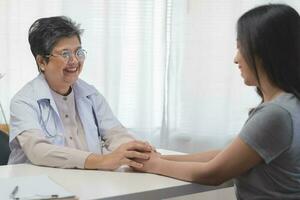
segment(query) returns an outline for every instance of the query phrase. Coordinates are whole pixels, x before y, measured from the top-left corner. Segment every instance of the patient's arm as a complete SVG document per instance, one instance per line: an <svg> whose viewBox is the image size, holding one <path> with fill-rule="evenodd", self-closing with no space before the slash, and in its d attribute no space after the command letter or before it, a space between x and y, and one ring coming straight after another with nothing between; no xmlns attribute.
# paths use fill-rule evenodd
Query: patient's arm
<svg viewBox="0 0 300 200"><path fill-rule="evenodd" d="M222 151L219 150L214 150L205 152L191 154L185 155L163 155L160 157L167 160L178 161L182 161L199 162L207 162L214 158L216 156Z"/></svg>

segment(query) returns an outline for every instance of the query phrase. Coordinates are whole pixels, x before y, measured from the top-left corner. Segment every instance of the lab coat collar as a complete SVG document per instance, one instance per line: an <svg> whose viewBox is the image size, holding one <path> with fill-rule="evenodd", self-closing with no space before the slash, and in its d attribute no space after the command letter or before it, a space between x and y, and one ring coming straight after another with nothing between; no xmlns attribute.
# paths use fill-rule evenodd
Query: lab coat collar
<svg viewBox="0 0 300 200"><path fill-rule="evenodd" d="M37 95L37 100L45 99L49 99L51 103L51 101L53 101L52 95L50 90L51 90L44 76L44 74L40 73L38 77L35 79L33 87L34 87L35 91L39 91L39 93ZM72 89L74 90L74 94L77 98L86 97L97 93L97 91L95 88L88 84L84 81L80 79L79 79L73 84Z"/></svg>
<svg viewBox="0 0 300 200"><path fill-rule="evenodd" d="M52 97L51 93L50 89L51 90L43 74L41 72L36 79L33 82L34 91L38 91L38 93L36 95L37 101L40 100L44 99L48 99L53 100Z"/></svg>
<svg viewBox="0 0 300 200"><path fill-rule="evenodd" d="M44 74L40 73L36 79L33 82L34 91L40 91L37 93L36 100L37 102L45 100L49 100L51 107L55 110L57 114L59 113L56 105L51 93L51 89L48 84L45 78ZM92 86L88 84L84 81L80 79L76 81L72 87L74 91L75 100L77 100L81 99L84 101L86 101L90 95L98 93L97 92L97 90Z"/></svg>
<svg viewBox="0 0 300 200"><path fill-rule="evenodd" d="M36 99L37 103L44 100L49 100L50 102L51 107L58 113L58 110L55 103L50 90L51 90L44 76L45 75L41 73L34 79L33 84L34 91L38 91L38 93L36 95Z"/></svg>
<svg viewBox="0 0 300 200"><path fill-rule="evenodd" d="M74 94L76 99L79 98L87 97L93 94L94 94L98 93L96 89L91 85L90 85L84 81L80 79L78 79L73 85Z"/></svg>

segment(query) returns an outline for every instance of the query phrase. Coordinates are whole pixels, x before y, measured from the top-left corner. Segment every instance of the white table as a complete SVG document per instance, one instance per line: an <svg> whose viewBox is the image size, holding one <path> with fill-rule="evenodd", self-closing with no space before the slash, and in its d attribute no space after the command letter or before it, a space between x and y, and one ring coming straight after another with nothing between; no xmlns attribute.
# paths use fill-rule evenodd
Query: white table
<svg viewBox="0 0 300 200"><path fill-rule="evenodd" d="M57 183L64 187L68 191L76 195L80 200L89 199L128 199L132 200L137 199L149 200L167 198L212 190L229 186L228 184L216 187L200 185L198 184L186 182L158 175L134 172L131 171L126 168L122 168L117 171L111 172L112 171L89 170L67 169L44 167L36 166L29 164L19 164L17 165L12 165L0 166L0 177L11 177L31 175L39 175L46 174Z"/></svg>

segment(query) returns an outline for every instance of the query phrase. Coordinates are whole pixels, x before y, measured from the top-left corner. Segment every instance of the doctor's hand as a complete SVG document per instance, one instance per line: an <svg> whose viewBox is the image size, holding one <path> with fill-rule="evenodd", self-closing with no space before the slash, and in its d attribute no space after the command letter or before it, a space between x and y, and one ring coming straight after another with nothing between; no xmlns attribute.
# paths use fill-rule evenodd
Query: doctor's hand
<svg viewBox="0 0 300 200"><path fill-rule="evenodd" d="M132 141L121 145L111 153L106 155L102 155L92 154L86 159L85 166L86 169L95 169L110 170L114 170L118 168L122 165L127 165L136 169L143 167L143 165L139 162L149 159L149 154L153 149L147 142L137 141Z"/></svg>

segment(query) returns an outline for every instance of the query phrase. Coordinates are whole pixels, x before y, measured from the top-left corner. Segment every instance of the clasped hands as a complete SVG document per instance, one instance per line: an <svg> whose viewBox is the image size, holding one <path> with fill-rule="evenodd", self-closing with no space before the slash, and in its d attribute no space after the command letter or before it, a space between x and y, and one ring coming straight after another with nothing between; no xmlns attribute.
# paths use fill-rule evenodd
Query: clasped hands
<svg viewBox="0 0 300 200"><path fill-rule="evenodd" d="M156 156L160 155L160 154L156 152L155 148L151 146L148 142L139 141L135 140L137 141L133 141L120 145L119 147L109 154L105 155L103 155L104 162L102 167L105 169L110 170L114 170L118 168L123 165L126 165L133 168L134 170L141 171L145 171L145 163L149 160L151 156Z"/></svg>
<svg viewBox="0 0 300 200"><path fill-rule="evenodd" d="M116 149L110 153L105 155L93 154L89 155L85 162L85 169L92 169L111 170L115 170L121 166L126 165L132 168L137 171L152 172L152 167L160 157L160 155L149 143L141 141L132 141L121 145Z"/></svg>

